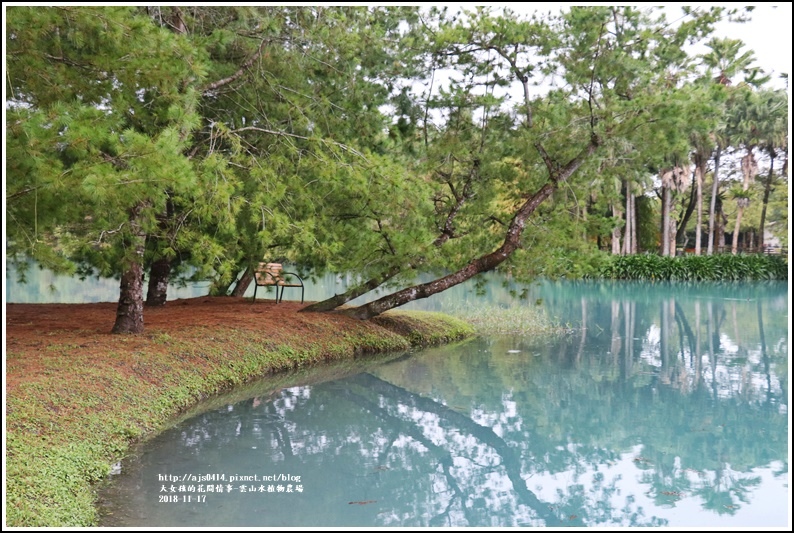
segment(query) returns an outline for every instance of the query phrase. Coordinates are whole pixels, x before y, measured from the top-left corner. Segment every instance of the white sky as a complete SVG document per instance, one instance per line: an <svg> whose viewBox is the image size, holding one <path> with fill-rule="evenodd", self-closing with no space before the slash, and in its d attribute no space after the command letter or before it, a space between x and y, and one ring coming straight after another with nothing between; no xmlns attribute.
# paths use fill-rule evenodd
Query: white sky
<svg viewBox="0 0 794 533"><path fill-rule="evenodd" d="M792 59L792 4L775 6L768 4L757 6L751 15L753 19L748 23L741 24L733 23L722 24L717 28L721 34L728 37L741 39L747 44L747 48L755 52L757 63L765 70L772 73L776 87L785 87L782 81L776 79L781 72L791 73Z"/></svg>
<svg viewBox="0 0 794 533"><path fill-rule="evenodd" d="M740 39L746 43L747 49L754 50L758 66L774 77L770 84L777 88L785 88L784 81L777 79L781 72L791 73L791 59L792 40L792 7L789 3L777 5L767 4L756 6L751 15L751 21L746 23L722 23L717 26L717 36ZM472 3L438 4L448 6L450 10L459 7L472 8L478 5L489 5L495 7L504 6L519 14L530 14L536 12L545 13L576 5L600 5L597 3L487 3ZM669 11L666 18L671 21L677 20L681 15L681 6L706 6L722 5L728 7L742 7L737 3L710 4L668 3L664 5ZM644 3L628 4L638 6L651 6L660 4ZM599 3L605 5L617 5L613 3Z"/></svg>

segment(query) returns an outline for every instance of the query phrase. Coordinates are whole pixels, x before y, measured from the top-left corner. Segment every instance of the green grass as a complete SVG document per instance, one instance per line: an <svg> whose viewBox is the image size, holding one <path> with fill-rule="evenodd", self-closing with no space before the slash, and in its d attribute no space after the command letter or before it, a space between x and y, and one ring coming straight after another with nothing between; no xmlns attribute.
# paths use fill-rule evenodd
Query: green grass
<svg viewBox="0 0 794 533"><path fill-rule="evenodd" d="M553 322L541 306L529 303L524 305L517 305L507 308L499 306L453 307L444 311L474 326L477 335L520 334L538 336L550 336L563 334L568 332L569 328Z"/></svg>
<svg viewBox="0 0 794 533"><path fill-rule="evenodd" d="M103 480L136 440L149 438L199 402L219 392L244 386L251 380L289 370L301 372L328 361L350 361L365 354L401 352L413 346L422 346L460 339L473 334L472 328L458 319L434 313L387 313L372 324L343 333L325 324L317 324L317 335L311 339L295 336L277 344L270 340L251 339L250 332L241 333L232 329L194 329L182 335L157 335L151 339L152 350L135 351L130 375L123 375L113 364L119 353L109 353L92 365L74 347L61 346L53 336L42 362L43 371L34 376L21 376L21 382L6 399L6 525L12 527L78 527L97 526L99 516L95 507L96 483ZM29 355L9 350L9 360ZM132 337L119 337L120 351Z"/></svg>

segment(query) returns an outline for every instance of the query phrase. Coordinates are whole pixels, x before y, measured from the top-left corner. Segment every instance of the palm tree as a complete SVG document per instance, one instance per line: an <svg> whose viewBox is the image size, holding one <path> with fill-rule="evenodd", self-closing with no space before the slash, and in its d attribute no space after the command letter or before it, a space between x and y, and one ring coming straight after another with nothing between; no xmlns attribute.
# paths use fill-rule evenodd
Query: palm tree
<svg viewBox="0 0 794 533"><path fill-rule="evenodd" d="M745 82L757 85L766 82L759 76L762 72L758 69L750 66L755 60L753 51L749 51L739 54L744 44L740 39L720 38L715 37L708 42L709 52L701 56L712 80L717 83L726 87L732 85L734 77L738 74L744 74Z"/></svg>
<svg viewBox="0 0 794 533"><path fill-rule="evenodd" d="M751 198L748 189L747 177L743 186L742 190L736 189L732 192L732 196L737 205L737 212L732 242L731 253L735 256L738 252L738 245L741 222L744 210L750 205ZM756 173L758 168L754 158L751 152L743 158L743 173L746 172L745 176L750 175L753 169ZM751 161L746 164L752 168L752 170L745 170L745 160L749 158Z"/></svg>
<svg viewBox="0 0 794 533"><path fill-rule="evenodd" d="M755 155L755 149L760 148L770 159L770 166L765 185L765 196L768 203L768 189L774 176L774 164L777 148L784 148L787 144L787 123L788 117L787 96L780 91L752 91L745 87L730 117L737 144L743 145L746 151L741 161L743 179L742 190L734 192L734 197L737 201L737 215L731 253L736 254L738 250L738 237L743 211L749 205L750 195L748 191L758 173L758 166ZM764 212L759 234L763 235Z"/></svg>
<svg viewBox="0 0 794 533"><path fill-rule="evenodd" d="M709 213L709 228L707 250L707 255L712 255L714 251L714 245L716 225L716 206L719 195L719 171L722 151L727 145L725 135L715 134L714 137L717 143L714 158L714 164L713 179Z"/></svg>
<svg viewBox="0 0 794 533"><path fill-rule="evenodd" d="M757 142L757 130L755 93L745 85L735 94L730 107L728 117L729 127L736 145L742 145L747 153L741 158L741 170L743 178L741 191L736 187L731 193L737 204L737 211L731 249L733 255L738 254L738 245L741 222L745 208L749 206L750 200L749 188L758 172L758 165L755 158L754 149Z"/></svg>
<svg viewBox="0 0 794 533"><path fill-rule="evenodd" d="M675 254L675 223L671 219L672 191L681 191L686 188L687 168L676 165L670 168L661 169L660 176L662 188L662 207L663 211L662 215L662 256L670 256Z"/></svg>
<svg viewBox="0 0 794 533"><path fill-rule="evenodd" d="M714 135L714 132L718 130L725 107L723 98L724 92L721 86L716 86L708 80L693 94L699 103L688 117L692 130L690 135L691 157L694 168L695 202L696 211L695 254L700 256L702 252L703 198L703 186L708 170L708 164L718 145L717 140L723 137ZM715 156L715 163L720 159ZM708 231L712 234L713 230Z"/></svg>
<svg viewBox="0 0 794 533"><path fill-rule="evenodd" d="M702 222L703 200L703 183L707 170L707 163L711 156L711 146L702 141L701 142L695 141L696 147L693 157L693 162L695 166L696 196L696 207L697 215L695 237L695 254L699 256L702 252Z"/></svg>
<svg viewBox="0 0 794 533"><path fill-rule="evenodd" d="M714 38L707 43L710 51L701 56L709 78L727 90L732 86L734 77L741 72L744 76L744 81L749 84L757 85L769 80L762 75L761 70L750 66L755 60L753 52L749 51L739 54L744 44L741 40L726 38ZM719 173L720 161L722 153L731 143L731 138L728 131L724 128L713 131L713 136L717 145L714 157L715 164L713 178L712 193L709 214L709 236L707 253L711 255L714 250L714 236L716 217L716 203L719 192Z"/></svg>
<svg viewBox="0 0 794 533"><path fill-rule="evenodd" d="M782 90L764 91L759 95L760 103L758 110L762 113L763 119L759 121L759 127L763 128L762 138L760 144L761 148L769 158L769 169L764 184L764 190L759 228L759 250L764 250L764 235L767 207L771 190L775 180L774 165L775 160L780 157L783 163L782 174L786 175L787 163L788 117L788 97L786 91Z"/></svg>

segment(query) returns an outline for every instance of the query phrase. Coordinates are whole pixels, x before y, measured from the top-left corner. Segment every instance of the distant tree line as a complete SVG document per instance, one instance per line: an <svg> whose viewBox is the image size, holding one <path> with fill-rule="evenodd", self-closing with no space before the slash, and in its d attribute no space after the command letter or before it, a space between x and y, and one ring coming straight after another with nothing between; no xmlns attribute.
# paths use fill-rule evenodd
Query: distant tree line
<svg viewBox="0 0 794 533"><path fill-rule="evenodd" d="M259 260L290 261L307 274L352 273L362 283L304 310L342 312L364 319L441 291L487 271L503 267L519 277L579 275L602 254L629 255L652 251L668 257L684 246L700 256L729 250L763 250L765 230L787 227L787 94L772 88L741 41L714 37L715 23L746 14L725 7L685 8L681 22L673 25L655 8L592 6L523 19L506 9L480 7L458 13L435 7L211 6L8 6L6 13L6 216L6 253L11 261L34 260L56 271L119 277L120 293L114 333L143 332L145 306L164 305L169 280L212 280L212 294L245 294ZM356 297L382 286L396 291L362 306L337 309ZM708 53L692 56L685 46L705 42ZM438 274L432 282L415 284L422 273Z"/></svg>

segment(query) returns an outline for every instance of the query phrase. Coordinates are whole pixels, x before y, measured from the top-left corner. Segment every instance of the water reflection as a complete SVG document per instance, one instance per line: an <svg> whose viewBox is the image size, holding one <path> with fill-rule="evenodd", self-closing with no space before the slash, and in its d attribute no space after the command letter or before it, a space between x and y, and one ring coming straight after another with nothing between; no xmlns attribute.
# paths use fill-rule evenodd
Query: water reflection
<svg viewBox="0 0 794 533"><path fill-rule="evenodd" d="M264 383L245 400L211 409L164 432L146 446L102 498L109 500L104 525L143 526L583 526L782 527L788 525L788 315L786 285L760 285L728 292L716 286L683 287L616 284L550 284L537 289L551 314L580 327L571 335L555 341L518 336L478 338L463 344L428 350L325 383L274 390ZM184 475L224 474L224 483L181 482ZM199 485L233 486L228 492L199 492ZM231 482L231 475L259 476L255 481ZM178 496L178 502L158 503L163 496ZM267 480L267 475L282 475L282 481ZM167 473L180 481L160 481Z"/></svg>

